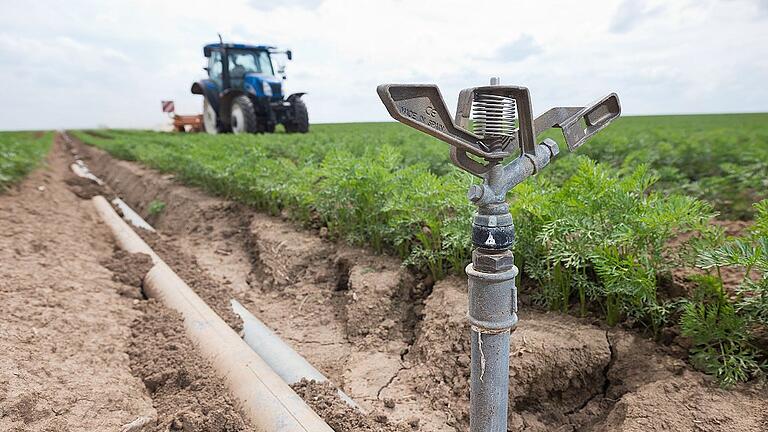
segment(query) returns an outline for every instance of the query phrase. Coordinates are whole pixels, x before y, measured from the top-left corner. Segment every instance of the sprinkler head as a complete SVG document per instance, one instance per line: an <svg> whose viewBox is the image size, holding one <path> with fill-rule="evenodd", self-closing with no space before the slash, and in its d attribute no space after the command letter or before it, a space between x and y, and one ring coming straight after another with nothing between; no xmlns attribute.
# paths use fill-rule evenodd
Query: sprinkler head
<svg viewBox="0 0 768 432"><path fill-rule="evenodd" d="M516 86L495 85L467 88L460 92L456 115L450 115L439 89L434 85L412 84L383 84L377 87L378 94L391 116L398 121L450 144L453 163L464 170L483 178L493 164L512 156L525 156L536 162L541 157L537 152L537 137L547 130L554 127L561 129L569 150L573 151L619 116L621 111L618 95L612 93L584 107L555 107L534 119L530 94L528 88ZM547 147L552 158L560 151L553 140L545 140L540 143Z"/></svg>
<svg viewBox="0 0 768 432"><path fill-rule="evenodd" d="M585 107L557 107L534 119L529 90L524 87L499 85L499 78L492 78L490 86L468 88L460 92L456 116L452 118L437 87L433 85L409 85L387 84L378 86L377 92L391 116L399 121L448 143L451 147L451 159L455 165L483 179L483 183L470 185L467 198L478 207L472 222L472 263L466 267L468 282L468 320L471 328L470 399L470 430L474 432L499 431L506 430L508 403L510 334L517 325L517 290L514 282L518 272L511 249L515 240L515 229L506 199L507 192L528 177L537 173L560 153L557 143L550 139L537 140L543 132L553 127L561 128L569 150L574 150L620 115L619 98L613 93Z"/></svg>

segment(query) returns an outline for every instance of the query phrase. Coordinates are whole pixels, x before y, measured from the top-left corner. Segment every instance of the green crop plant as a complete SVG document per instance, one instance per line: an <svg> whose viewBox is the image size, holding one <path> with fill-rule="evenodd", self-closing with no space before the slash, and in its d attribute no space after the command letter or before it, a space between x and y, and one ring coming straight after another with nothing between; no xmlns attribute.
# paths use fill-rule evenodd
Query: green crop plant
<svg viewBox="0 0 768 432"><path fill-rule="evenodd" d="M744 276L735 290L733 300L737 312L748 318L751 323L768 328L768 199L754 205L756 212L755 223L745 236L731 239L718 239L719 244L714 247L700 249L698 255L697 266L703 269L711 271L721 286L723 285L721 267L735 267L741 270Z"/></svg>
<svg viewBox="0 0 768 432"><path fill-rule="evenodd" d="M384 249L384 240L387 235L387 212L385 206L397 183L397 169L401 162L401 157L390 147L385 147L357 157L342 150L328 153L317 170L316 195L313 207L320 215L323 222L328 228L330 233L344 236L353 243L367 245L375 251L381 253Z"/></svg>
<svg viewBox="0 0 768 432"><path fill-rule="evenodd" d="M639 164L646 164L659 179L653 189L666 193L682 193L700 198L711 203L723 219L751 219L754 212L751 203L768 198L768 114L729 114L715 115L621 117L578 152L625 172L630 172ZM387 145L395 148L401 156L403 165L425 164L432 173L441 176L454 171L443 144L428 136L396 123L315 124L310 135L279 134L252 136L211 136L116 130L100 131L98 136L78 134L85 141L108 147L112 153L120 158L145 160L151 156L156 167L175 165L174 159L184 154L178 150L206 145L216 154L224 147L234 155L253 147L273 159L290 161L298 165L319 163L329 151L345 150L358 157L370 149ZM562 163L572 158L563 154L556 170L545 170L542 175L558 185L570 176L572 163ZM147 154L145 144L168 147L167 152L158 153L155 148ZM559 139L553 132L550 137Z"/></svg>
<svg viewBox="0 0 768 432"><path fill-rule="evenodd" d="M97 136L75 133L82 140L102 147L117 157L139 161L165 172L172 172L188 184L201 187L213 193L249 204L273 214L285 214L310 227L326 226L331 236L381 252L397 254L408 264L428 272L436 280L451 271L461 272L469 256L470 243L467 235L472 208L464 193L472 179L452 171L439 175L450 163L445 155L429 157L415 164L415 150L405 145L388 145L385 139L404 144L411 135L418 137L417 143L425 149L443 148L441 144L409 132L407 128L393 129L387 125L379 125L362 134L364 127L356 125L338 125L339 135L313 131L311 142L306 136L275 134L266 139L259 135L241 136L175 135L158 133L123 131L105 131ZM346 135L343 131L348 128L361 136ZM378 128L388 133L375 133Z"/></svg>
<svg viewBox="0 0 768 432"><path fill-rule="evenodd" d="M760 359L759 351L750 343L751 338L748 329L748 320L737 315L734 305L724 300L713 304L689 303L685 305L681 321L682 334L692 338L694 346L691 350L691 357L692 363L707 373L716 376L723 386L729 386L744 381L754 376L762 376L765 371L765 362Z"/></svg>
<svg viewBox="0 0 768 432"><path fill-rule="evenodd" d="M690 351L693 363L706 372L716 375L722 384L727 386L754 376L764 376L768 369L768 353L757 348L756 341L768 328L768 200L755 204L755 223L745 236L729 239L718 236L700 249L697 258L697 266L708 271L710 275L699 278L699 294L693 297L686 306L681 319L681 326L684 335L691 337L694 344ZM740 284L731 292L726 292L721 271L722 267L735 267L740 269L744 275Z"/></svg>
<svg viewBox="0 0 768 432"><path fill-rule="evenodd" d="M456 172L442 177L437 176L418 165L404 169L403 174L410 173L400 182L393 198L388 205L389 219L388 223L396 237L395 243L400 251L404 250L404 245L412 245L408 254L399 254L410 264L425 263L434 279L442 278L451 269L458 273L462 272L464 266L468 262L471 243L467 235L471 226L471 216L474 209L465 196L467 187L472 181L467 175Z"/></svg>
<svg viewBox="0 0 768 432"><path fill-rule="evenodd" d="M52 134L49 132L0 132L0 192L21 179L33 169L38 166L50 148L52 141Z"/></svg>
<svg viewBox="0 0 768 432"><path fill-rule="evenodd" d="M602 162L624 170L631 170L640 163L646 164L660 177L655 189L666 192L679 192L695 196L711 203L724 219L751 219L754 213L751 203L768 198L768 114L741 114L737 115L656 116L621 118L585 146L580 152Z"/></svg>
<svg viewBox="0 0 768 432"><path fill-rule="evenodd" d="M166 206L165 202L156 200L154 200L149 203L148 207L148 211L149 215L154 216L156 216L160 214L165 210Z"/></svg>
<svg viewBox="0 0 768 432"><path fill-rule="evenodd" d="M641 165L627 175L621 176L613 169L598 164L581 156L574 175L557 186L543 178L518 186L512 208L517 221L521 222L515 251L523 256L523 272L542 285L542 301L552 309L566 310L576 294L580 312L585 313L588 299L600 305L610 326L617 324L623 316L631 316L645 324L655 333L661 329L668 314L656 295L659 278L675 265L665 258L666 243L676 234L701 228L713 215L709 205L695 199L677 195L667 196L650 191L657 179L646 166Z"/></svg>

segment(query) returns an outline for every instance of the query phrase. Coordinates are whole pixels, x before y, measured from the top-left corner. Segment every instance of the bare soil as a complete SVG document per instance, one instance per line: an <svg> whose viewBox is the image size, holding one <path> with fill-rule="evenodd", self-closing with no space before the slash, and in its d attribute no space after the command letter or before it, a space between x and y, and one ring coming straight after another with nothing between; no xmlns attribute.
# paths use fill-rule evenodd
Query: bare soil
<svg viewBox="0 0 768 432"><path fill-rule="evenodd" d="M136 308L144 313L132 322L131 328L133 337L128 348L131 369L134 375L141 379L150 395L157 410L157 419L142 430L160 432L177 430L191 432L233 432L249 430L246 423L238 412L236 406L212 368L197 352L185 334L182 317L175 311L168 309L154 299L136 303ZM112 258L104 265L114 272L113 279L127 284L121 295L145 299L142 289L144 276L153 266L150 256L139 253L133 254L115 249Z"/></svg>
<svg viewBox="0 0 768 432"><path fill-rule="evenodd" d="M150 201L163 201L166 209L151 220L161 234L164 259L195 268L194 273L209 281L193 287L219 311L227 308L222 302L235 297L363 407L367 427L384 431L408 428L429 431L468 430L469 331L466 322L466 280L451 277L435 284L408 272L396 260L324 240L317 232L301 230L289 223L177 184L171 177L128 162L114 160L103 152L89 147L78 147L91 169L109 183L131 206L146 216ZM768 429L766 388L755 382L728 391L719 389L710 378L690 369L686 362L668 355L669 350L624 330L604 328L581 319L535 310L522 311L520 326L513 336L510 375L510 430L606 431L719 430L760 431ZM337 430L359 430L334 398L333 392L306 383L295 387L311 405L316 406L330 424L344 418L353 423L337 424Z"/></svg>
<svg viewBox="0 0 768 432"><path fill-rule="evenodd" d="M237 411L236 405L208 363L202 359L185 335L182 318L177 312L170 310L154 300L141 303L140 309L145 313L131 326L135 337L129 347L132 372L141 378L151 395L159 416L155 427L147 430L158 432L172 431L199 432L231 432L251 430Z"/></svg>
<svg viewBox="0 0 768 432"><path fill-rule="evenodd" d="M0 430L6 431L229 431L252 430L242 419L210 366L199 358L182 330L179 317L158 304L146 301L141 290L142 278L152 265L148 256L115 251L111 235L98 218L88 198L98 193L110 195L111 190L85 183L71 174L68 167L74 159L62 137L57 137L46 164L7 194L0 196L0 290L4 299L0 304L0 349L4 353L0 362Z"/></svg>
<svg viewBox="0 0 768 432"><path fill-rule="evenodd" d="M112 280L112 273L100 264L100 260L111 255L112 247L109 232L100 224L91 204L75 196L67 187L69 158L58 141L43 167L31 174L27 179L0 198L0 340L0 431L77 431L120 430L120 426L143 416L155 418L155 409L140 380L131 374L127 351L131 338L130 323L141 315L133 308L132 299L120 296L121 284Z"/></svg>
<svg viewBox="0 0 768 432"><path fill-rule="evenodd" d="M391 423L386 415L382 413L375 413L371 415L367 415L353 408L338 398L336 387L329 382L320 383L303 379L299 382L292 385L293 390L306 401L312 409L316 412L337 432L408 432L418 428L419 422L417 417L410 420L408 424L400 423Z"/></svg>
<svg viewBox="0 0 768 432"><path fill-rule="evenodd" d="M102 261L102 264L108 269L113 272L112 279L123 284L118 289L118 293L124 296L141 300L145 299L142 289L143 280L145 276L153 266L152 258L148 255L141 253L129 253L117 248L113 253L109 260Z"/></svg>

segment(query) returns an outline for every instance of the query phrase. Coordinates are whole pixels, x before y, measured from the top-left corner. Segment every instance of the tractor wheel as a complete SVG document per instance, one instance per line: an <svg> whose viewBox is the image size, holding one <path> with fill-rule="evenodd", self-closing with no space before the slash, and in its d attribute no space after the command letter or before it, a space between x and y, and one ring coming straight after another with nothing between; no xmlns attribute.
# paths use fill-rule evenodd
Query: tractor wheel
<svg viewBox="0 0 768 432"><path fill-rule="evenodd" d="M234 97L231 108L230 125L233 133L237 134L246 133L256 133L258 130L258 124L254 106L251 100L245 95Z"/></svg>
<svg viewBox="0 0 768 432"><path fill-rule="evenodd" d="M295 98L292 102L292 107L294 111L293 120L284 124L287 133L307 133L309 130L309 124L307 107L300 98Z"/></svg>
<svg viewBox="0 0 768 432"><path fill-rule="evenodd" d="M203 109L203 129L209 134L216 134L220 132L220 128L218 124L218 117L216 112L213 107L209 102L207 98L204 98Z"/></svg>

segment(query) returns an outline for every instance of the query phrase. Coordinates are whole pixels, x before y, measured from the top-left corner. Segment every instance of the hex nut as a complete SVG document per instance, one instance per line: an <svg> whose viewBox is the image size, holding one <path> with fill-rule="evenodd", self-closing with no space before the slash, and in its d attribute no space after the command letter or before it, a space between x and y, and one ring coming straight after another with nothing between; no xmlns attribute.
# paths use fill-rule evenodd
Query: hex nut
<svg viewBox="0 0 768 432"><path fill-rule="evenodd" d="M473 253L473 268L478 271L485 272L501 272L509 270L514 267L514 254L510 251L504 251L503 253L495 254L489 254L480 252L476 250Z"/></svg>
<svg viewBox="0 0 768 432"><path fill-rule="evenodd" d="M557 143L553 140L549 138L547 138L541 143L544 145L549 149L552 158L556 157L559 153L559 147Z"/></svg>
<svg viewBox="0 0 768 432"><path fill-rule="evenodd" d="M469 200L474 203L478 202L483 197L484 193L484 189L482 186L478 185L472 185L469 189L467 195Z"/></svg>

